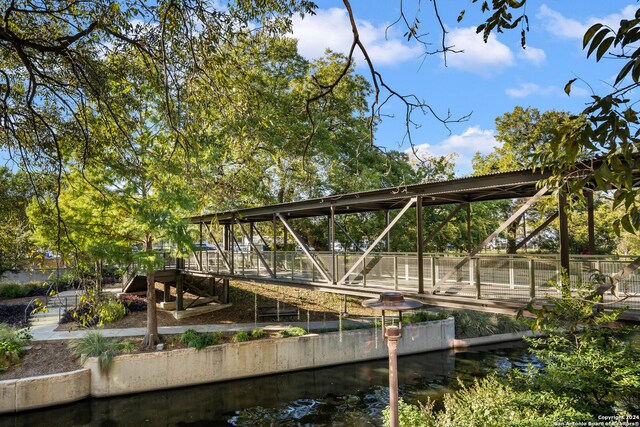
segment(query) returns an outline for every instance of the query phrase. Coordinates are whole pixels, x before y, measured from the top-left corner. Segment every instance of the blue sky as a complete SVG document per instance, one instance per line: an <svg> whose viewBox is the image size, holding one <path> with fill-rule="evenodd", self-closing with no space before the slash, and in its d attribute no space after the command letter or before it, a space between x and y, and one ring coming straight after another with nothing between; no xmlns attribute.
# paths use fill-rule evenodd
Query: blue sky
<svg viewBox="0 0 640 427"><path fill-rule="evenodd" d="M404 27L391 27L385 36L385 28L398 17L398 0L352 0L352 7L363 40L376 66L388 83L397 91L404 94L413 93L430 104L439 115L446 115L449 110L454 117L472 113L467 122L451 124L449 131L430 116L416 117L422 126L414 132L414 142L420 150L435 155L456 154L456 171L459 176L471 172L470 160L476 152L490 153L497 144L494 138L496 117L513 110L514 106L535 107L542 111L554 110L578 113L584 108L592 93L605 94L620 66L618 60L608 58L597 62L582 50L582 38L585 30L595 22L603 22L615 26L624 17L632 17L638 7L636 2L608 1L562 1L530 2L527 9L530 25L526 50L520 47L520 30L492 35L486 45L475 32L475 27L483 20L477 3L451 1L440 2L441 15L448 31L447 43L465 53L448 55L446 68L442 55L423 56L424 48L416 43L408 43L403 39ZM347 14L341 1L318 1L317 15L295 20L293 34L299 41L299 51L308 58L320 56L326 48L346 53L351 40ZM398 103L387 110L395 118L385 118L376 135L376 144L392 149L407 150L410 144L402 139L405 133L402 109ZM432 19L432 2L422 0L422 32L428 32L430 40L437 44L441 35ZM404 0L405 10L410 20L417 7L417 1ZM564 84L576 77L570 97L563 92ZM357 72L367 75L363 60L359 57ZM461 23L455 22L460 10L466 7L467 11Z"/></svg>

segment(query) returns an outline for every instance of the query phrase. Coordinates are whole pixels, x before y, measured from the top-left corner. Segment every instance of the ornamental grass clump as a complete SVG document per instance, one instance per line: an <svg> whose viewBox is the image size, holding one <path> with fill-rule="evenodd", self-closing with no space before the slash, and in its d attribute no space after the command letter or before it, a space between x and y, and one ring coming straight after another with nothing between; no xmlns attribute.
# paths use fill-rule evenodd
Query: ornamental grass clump
<svg viewBox="0 0 640 427"><path fill-rule="evenodd" d="M82 364L90 357L97 357L98 361L98 365L101 373L107 373L110 367L113 359L119 352L120 348L120 344L115 340L104 337L100 331L90 331L78 340L73 342L71 346L76 354L81 358Z"/></svg>

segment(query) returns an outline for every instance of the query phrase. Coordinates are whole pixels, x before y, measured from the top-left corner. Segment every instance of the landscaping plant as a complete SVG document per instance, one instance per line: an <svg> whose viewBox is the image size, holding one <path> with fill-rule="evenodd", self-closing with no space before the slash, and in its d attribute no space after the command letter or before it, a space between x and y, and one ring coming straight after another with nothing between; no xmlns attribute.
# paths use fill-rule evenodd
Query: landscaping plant
<svg viewBox="0 0 640 427"><path fill-rule="evenodd" d="M545 426L557 423L595 422L605 416L624 417L638 413L640 409L640 350L634 346L628 335L630 330L614 322L622 311L603 312L600 305L601 297L597 292L598 283L585 284L572 291L565 280L559 286L562 298L547 297L551 304L540 307L533 303L523 308L536 316L530 323L533 330L543 330L547 336L529 339L532 351L541 362L539 367L530 366L526 371L512 370L500 376L493 375L469 385L461 385L460 390L445 395L442 410L436 411L431 401L426 406L401 404L398 411L409 423L400 425L443 426Z"/></svg>
<svg viewBox="0 0 640 427"><path fill-rule="evenodd" d="M18 330L5 323L0 323L0 372L7 370L11 366L18 363L25 352L24 348L32 337L27 330Z"/></svg>
<svg viewBox="0 0 640 427"><path fill-rule="evenodd" d="M296 337L303 336L307 334L306 330L300 327L287 327L287 328L281 331L280 333L280 337L284 338L289 337Z"/></svg>
<svg viewBox="0 0 640 427"><path fill-rule="evenodd" d="M200 350L208 346L217 345L222 343L222 334L218 332L212 334L206 333L199 333L193 329L189 329L180 335L180 341L190 347Z"/></svg>
<svg viewBox="0 0 640 427"><path fill-rule="evenodd" d="M117 341L104 337L100 331L89 331L80 339L71 343L70 345L77 355L81 358L81 362L84 363L88 357L98 357L98 365L101 373L106 373L109 369L113 359L119 352L120 345Z"/></svg>

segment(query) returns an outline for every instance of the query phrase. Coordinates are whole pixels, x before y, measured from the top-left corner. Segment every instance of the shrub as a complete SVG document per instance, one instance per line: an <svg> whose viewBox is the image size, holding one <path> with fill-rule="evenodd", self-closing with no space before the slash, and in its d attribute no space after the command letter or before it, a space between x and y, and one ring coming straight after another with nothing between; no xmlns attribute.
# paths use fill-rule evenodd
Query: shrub
<svg viewBox="0 0 640 427"><path fill-rule="evenodd" d="M0 372L7 370L12 365L19 363L21 356L25 353L24 346L28 344L31 337L28 331L16 329L5 323L0 323Z"/></svg>
<svg viewBox="0 0 640 427"><path fill-rule="evenodd" d="M115 299L108 298L103 300L99 307L98 316L100 320L99 324L101 325L105 322L108 323L116 321L122 319L126 314L126 309L120 301Z"/></svg>
<svg viewBox="0 0 640 427"><path fill-rule="evenodd" d="M20 284L11 282L13 283L8 283L0 284L0 297L9 298L18 298L23 296L22 291L22 287Z"/></svg>
<svg viewBox="0 0 640 427"><path fill-rule="evenodd" d="M204 333L199 333L193 329L187 329L180 337L180 341L190 347L196 348L196 350L200 350L208 346L217 345L222 342L222 334L218 332L212 334Z"/></svg>
<svg viewBox="0 0 640 427"><path fill-rule="evenodd" d="M101 294L93 287L88 287L85 294L80 297L79 305L75 308L66 310L59 323L67 323L73 321L77 321L81 325L87 327L96 326L102 326L105 322L108 323L116 321L122 318L126 315L126 309L122 302L107 295Z"/></svg>
<svg viewBox="0 0 640 427"><path fill-rule="evenodd" d="M118 350L122 353L130 353L134 352L137 348L137 346L136 342L130 339L128 339L118 343Z"/></svg>
<svg viewBox="0 0 640 427"><path fill-rule="evenodd" d="M136 295L125 294L121 294L118 298L124 305L128 312L145 312L147 309L147 303L145 299Z"/></svg>
<svg viewBox="0 0 640 427"><path fill-rule="evenodd" d="M399 425L406 426L452 427L485 426L505 427L510 426L525 426L538 427L574 423L585 423L596 420L592 415L575 409L573 398L560 396L548 391L518 390L509 385L504 385L496 376L490 376L480 380L475 380L474 384L444 396L443 409L438 412L434 410L434 403L429 399L426 405L410 405L399 401ZM389 412L387 408L384 413L385 425L389 425Z"/></svg>
<svg viewBox="0 0 640 427"><path fill-rule="evenodd" d="M255 329L251 331L251 337L255 339L259 339L265 336L265 331L261 329Z"/></svg>
<svg viewBox="0 0 640 427"><path fill-rule="evenodd" d="M109 369L111 365L113 357L117 355L119 351L119 344L117 341L104 337L100 331L90 331L81 338L71 344L72 347L77 355L81 357L81 362L84 363L88 357L98 357L98 365L102 373L106 373Z"/></svg>
<svg viewBox="0 0 640 427"><path fill-rule="evenodd" d="M450 314L446 312L436 312L421 310L403 317L403 322L412 323L424 322L428 321L443 320L449 318Z"/></svg>
<svg viewBox="0 0 640 427"><path fill-rule="evenodd" d="M289 327L280 332L280 337L284 338L289 337L297 337L302 336L307 334L306 330L300 327Z"/></svg>
<svg viewBox="0 0 640 427"><path fill-rule="evenodd" d="M232 341L235 342L245 342L250 340L251 338L249 332L245 331L239 331L233 336Z"/></svg>
<svg viewBox="0 0 640 427"><path fill-rule="evenodd" d="M456 337L470 338L498 334L528 330L529 328L526 324L515 317L502 314L480 312L469 310L462 310L458 311L452 311L451 314L455 319Z"/></svg>

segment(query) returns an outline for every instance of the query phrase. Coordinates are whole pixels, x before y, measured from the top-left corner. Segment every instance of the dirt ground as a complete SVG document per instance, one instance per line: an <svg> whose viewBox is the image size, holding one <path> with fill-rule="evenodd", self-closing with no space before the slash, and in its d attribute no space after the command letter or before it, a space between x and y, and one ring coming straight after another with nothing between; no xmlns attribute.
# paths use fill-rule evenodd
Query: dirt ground
<svg viewBox="0 0 640 427"><path fill-rule="evenodd" d="M171 313L157 308L158 326L170 326L227 323L277 322L276 316L256 317L256 307L259 313L270 309L275 310L278 301L281 308L297 308L296 313L289 316L281 316L280 321L284 323L300 320L307 321L307 315L310 321L335 320L344 309L344 297L340 295L302 289L242 282L233 282L230 288L230 299L232 306L221 310L180 320L176 320ZM80 368L80 362L69 346L69 341L50 343L35 343L22 359L20 364L0 373L0 380L70 371ZM121 320L104 325L103 328L129 328L146 326L146 312L129 313ZM348 317L375 316L375 311L361 307L362 298L346 297ZM164 337L168 349L180 346L173 337ZM58 326L58 330L79 329L80 325L73 323ZM156 293L157 301L163 301L162 285L158 284Z"/></svg>

